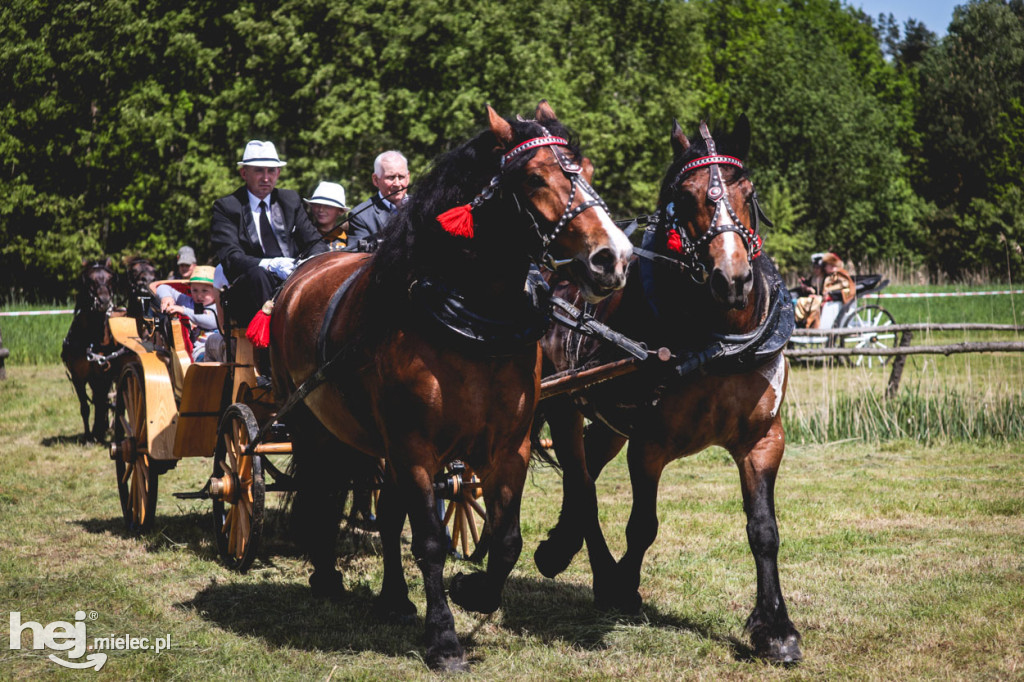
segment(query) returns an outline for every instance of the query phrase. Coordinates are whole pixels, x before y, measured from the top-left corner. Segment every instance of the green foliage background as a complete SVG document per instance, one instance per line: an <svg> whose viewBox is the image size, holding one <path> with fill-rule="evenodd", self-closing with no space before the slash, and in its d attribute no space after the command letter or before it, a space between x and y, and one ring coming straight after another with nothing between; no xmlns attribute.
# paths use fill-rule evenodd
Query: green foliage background
<svg viewBox="0 0 1024 682"><path fill-rule="evenodd" d="M834 0L550 0L542 5L518 0L299 0L222 3L203 0L97 0L90 2L7 0L0 13L0 174L0 298L64 298L83 256L142 254L169 265L177 246L190 242L206 261L211 202L240 185L235 166L247 139L271 139L288 163L279 185L307 195L320 180L340 181L355 202L369 194L371 159L383 149L401 148L415 173L482 126L485 102L506 114L528 114L543 97L578 134L597 168L595 183L618 217L651 212L670 153L667 137L675 117L689 133L703 117L728 128L742 111L750 116L755 134L748 165L776 227L768 247L785 271L802 268L808 253L829 247L862 268L890 259L957 277L986 268L995 276L1018 276L1024 268L1024 57L1024 0L974 0L958 8L942 40L913 20L900 28L888 17L873 19Z"/></svg>

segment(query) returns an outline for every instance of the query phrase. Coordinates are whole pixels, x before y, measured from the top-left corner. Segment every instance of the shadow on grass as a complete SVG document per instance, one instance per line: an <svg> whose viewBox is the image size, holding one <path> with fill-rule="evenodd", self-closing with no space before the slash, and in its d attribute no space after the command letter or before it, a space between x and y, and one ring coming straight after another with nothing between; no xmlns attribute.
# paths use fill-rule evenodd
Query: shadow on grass
<svg viewBox="0 0 1024 682"><path fill-rule="evenodd" d="M102 442L94 440L82 432L79 432L73 435L66 435L64 434L46 437L40 441L40 445L47 448L61 446L70 445L107 446L107 441Z"/></svg>
<svg viewBox="0 0 1024 682"><path fill-rule="evenodd" d="M373 594L365 585L346 593L337 603L314 599L305 584L259 583L220 583L214 582L196 594L193 599L175 604L177 608L194 610L206 620L236 634L260 638L271 646L324 651L373 651L392 656L403 656L415 651L422 659L422 618L406 624L385 622L373 616Z"/></svg>
<svg viewBox="0 0 1024 682"><path fill-rule="evenodd" d="M212 505L205 511L190 511L161 514L159 506L153 528L150 532L135 538L150 552L158 552L173 548L184 548L201 559L219 561L213 528ZM288 512L282 509L270 508L265 510L264 526L256 565L273 566L275 557L301 557L302 552L291 539ZM380 541L376 533L359 527L350 527L342 522L338 543L338 556L364 555L380 555ZM129 537L123 517L81 519L70 521L90 533Z"/></svg>
<svg viewBox="0 0 1024 682"><path fill-rule="evenodd" d="M221 583L214 581L190 600L176 604L177 608L194 610L204 619L236 634L263 639L269 646L313 650L357 652L372 651L393 657L424 656L422 610L413 621L398 623L382 620L374 615L374 593L363 584L346 593L337 603L314 599L305 584L261 583ZM607 635L623 624L690 632L728 646L737 660L753 660L753 652L745 643L721 632L721 628L646 606L642 615L632 616L598 611L593 605L590 588L534 577L512 577L507 584L502 608L494 622L512 636L537 637L546 643L561 642L588 650L600 651L609 647ZM471 660L476 643L471 634L459 632Z"/></svg>
<svg viewBox="0 0 1024 682"><path fill-rule="evenodd" d="M505 588L501 622L503 627L514 633L539 637L546 642L561 641L584 649L599 650L607 647L606 635L616 627L624 624L689 632L730 647L736 660L753 660L753 649L743 641L722 632L720 626L683 617L675 613L663 611L653 604L644 604L641 614L633 615L612 611L600 611L593 605L593 594L590 588L538 577L524 576L512 576Z"/></svg>

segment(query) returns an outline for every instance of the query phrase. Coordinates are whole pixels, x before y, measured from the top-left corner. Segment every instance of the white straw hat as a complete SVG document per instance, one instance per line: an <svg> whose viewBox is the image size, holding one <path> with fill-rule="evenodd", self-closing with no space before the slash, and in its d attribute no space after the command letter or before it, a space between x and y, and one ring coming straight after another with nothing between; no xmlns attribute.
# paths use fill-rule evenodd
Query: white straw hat
<svg viewBox="0 0 1024 682"><path fill-rule="evenodd" d="M340 184L331 182L321 182L317 187L310 198L304 200L309 203L321 204L344 209L348 208L345 203L345 193L343 188Z"/></svg>
<svg viewBox="0 0 1024 682"><path fill-rule="evenodd" d="M242 161L238 162L238 166L277 167L283 167L287 163L280 160L275 147L273 143L269 141L252 140L247 143L243 155Z"/></svg>

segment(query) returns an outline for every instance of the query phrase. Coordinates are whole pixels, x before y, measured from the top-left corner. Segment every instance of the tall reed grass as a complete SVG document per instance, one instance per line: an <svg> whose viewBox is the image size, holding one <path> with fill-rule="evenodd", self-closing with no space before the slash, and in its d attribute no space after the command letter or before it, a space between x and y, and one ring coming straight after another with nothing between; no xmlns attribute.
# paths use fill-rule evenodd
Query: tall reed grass
<svg viewBox="0 0 1024 682"><path fill-rule="evenodd" d="M60 363L60 353L63 340L70 326L72 318L71 314L32 316L0 317L0 338L5 348L9 349L10 355L6 361L8 366L23 365L42 365ZM15 303L0 307L0 311L65 310L73 309L73 302L64 301L45 304L33 304Z"/></svg>
<svg viewBox="0 0 1024 682"><path fill-rule="evenodd" d="M885 400L881 393L870 391L834 394L818 410L796 409L784 412L784 423L788 443L817 444L849 440L876 442L907 439L928 445L957 441L1024 441L1024 390L1012 395L991 396L983 399L969 392L954 391L931 396L915 389Z"/></svg>

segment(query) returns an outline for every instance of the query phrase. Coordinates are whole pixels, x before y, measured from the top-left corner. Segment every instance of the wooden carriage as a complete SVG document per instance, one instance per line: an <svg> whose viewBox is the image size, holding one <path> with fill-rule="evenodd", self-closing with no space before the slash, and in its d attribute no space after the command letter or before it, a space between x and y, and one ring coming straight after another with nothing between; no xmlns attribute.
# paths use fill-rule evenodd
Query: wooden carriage
<svg viewBox="0 0 1024 682"><path fill-rule="evenodd" d="M224 329L230 362L192 362L186 322L173 316L155 314L138 319L130 317L110 318L110 328L115 339L132 354L117 381L113 438L109 454L115 465L122 512L129 534L145 533L153 528L160 477L187 457L213 457L212 473L200 491L173 493L178 498L212 500L216 544L224 564L243 572L250 567L258 552L263 526L266 491L291 491L293 481L271 457L292 455L292 445L284 425L276 422L278 414L270 381L259 377L252 344L241 329ZM471 471L457 463L434 484L440 499L438 512L450 528L453 553L471 556L483 534L483 508L477 500L480 488ZM152 292L161 284L187 285L178 279L152 283ZM225 319L218 301L218 320Z"/></svg>

